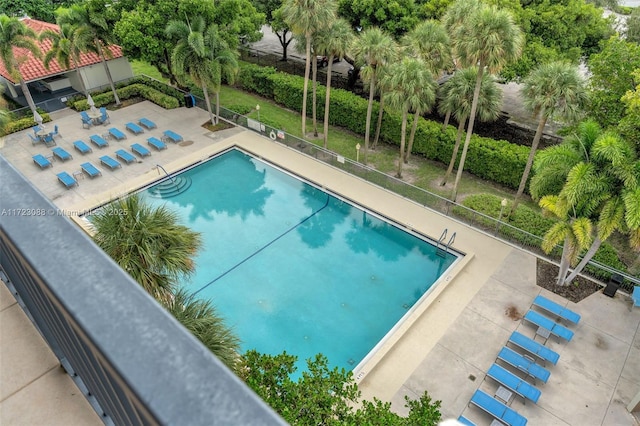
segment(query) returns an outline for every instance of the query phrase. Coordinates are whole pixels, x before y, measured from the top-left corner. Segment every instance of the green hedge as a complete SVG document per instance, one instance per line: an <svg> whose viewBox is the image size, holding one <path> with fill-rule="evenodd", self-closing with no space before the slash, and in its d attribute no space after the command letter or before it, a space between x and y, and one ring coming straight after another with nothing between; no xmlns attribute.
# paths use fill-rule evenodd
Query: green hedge
<svg viewBox="0 0 640 426"><path fill-rule="evenodd" d="M0 136L4 136L13 133L26 129L33 127L37 124L32 116L14 120L6 124L0 133ZM37 110L43 119L43 123L52 121L49 114L40 109Z"/></svg>
<svg viewBox="0 0 640 426"><path fill-rule="evenodd" d="M529 152L529 148L501 140L496 140L472 135L465 165L465 170L477 176L506 186L514 189L518 187ZM270 67L263 67L253 64L241 63L240 73L235 85L245 90L272 99L286 108L296 111L301 111L302 105L304 78L279 72ZM455 140L456 129L450 126L444 132L440 123L419 118L414 145L414 153L445 163L449 162ZM368 104L367 100L343 89L332 89L329 122L359 134L365 134L365 121ZM400 139L401 117L399 113L385 108L381 133L382 140L391 144L398 144ZM322 117L324 110L324 101L325 87L318 83L318 95L317 116ZM375 101L372 116L372 124L377 118L379 104ZM311 89L309 89L307 114L311 111Z"/></svg>
<svg viewBox="0 0 640 426"><path fill-rule="evenodd" d="M134 83L116 89L116 90L121 101L140 96L166 109L172 109L180 106L179 100L172 96L161 92L145 84L139 83ZM109 91L91 95L96 107L101 107L112 103L115 101L113 93L110 89ZM90 109L86 98L81 97L77 100L72 101L72 108L79 111Z"/></svg>

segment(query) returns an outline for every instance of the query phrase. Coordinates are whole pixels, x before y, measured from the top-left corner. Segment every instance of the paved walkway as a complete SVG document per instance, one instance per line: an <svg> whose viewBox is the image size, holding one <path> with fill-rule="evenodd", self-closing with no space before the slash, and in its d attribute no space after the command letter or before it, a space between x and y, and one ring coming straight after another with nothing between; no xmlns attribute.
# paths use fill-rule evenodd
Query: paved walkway
<svg viewBox="0 0 640 426"><path fill-rule="evenodd" d="M251 132L236 128L212 134L200 126L209 118L206 112L197 108L166 111L148 101L110 113L112 125L82 130L78 113L66 111L53 115L62 135L57 144L73 153L74 159L63 163L56 160L52 168L42 170L33 163L31 156L37 153L46 154L50 149L40 145L31 145L25 131L11 135L1 143L0 153L37 186L64 213L69 215L92 208L155 180L163 173L157 165L172 173L229 147L238 146L376 211L426 235L437 236L446 228L457 233L455 248L467 255L461 265L443 277L439 293L434 292L425 311L419 312L400 328L401 333L383 346L386 355L363 367L358 377L364 395L392 402L395 410L405 412L403 395L418 397L426 388L434 398L442 400L442 412L447 417L456 417L462 413L481 424L490 424L487 416L466 404L477 387L493 392L497 385L484 379L484 375L513 329L532 336L534 329L508 317L507 310L525 313L536 294L544 294L564 304L568 302L535 285L535 257L466 226L321 163ZM565 344L549 341L550 346L560 353L560 363L550 367L551 380L540 387L542 394L538 405L513 402L512 407L527 417L532 425L633 425L634 420L624 407L640 389L640 309L632 310L630 299L620 293L612 299L597 293L577 304L567 304L583 316L572 342ZM136 142L146 145L145 137L159 136L166 128L185 136L186 144L173 145L133 164L112 171L100 166L99 157ZM130 136L127 140L83 156L73 150L72 142L78 139L88 140L89 134L102 133L112 126L122 129L127 121L134 121L143 116L155 121L159 128L139 136ZM42 395L13 404L21 390L15 390L0 399L0 424L21 414L27 418L47 418L41 413L35 417ZM80 180L79 187L67 189L57 181L55 174L63 170L72 173L85 161L91 161L102 169L102 177ZM45 391L66 415L82 423L87 413L75 414L78 404L73 398L59 398L69 394L62 383L60 391ZM3 386L15 373L13 365L5 361L15 345L6 345L3 333L0 370ZM54 368L56 363L45 347L26 345L35 357L44 357ZM40 335L25 332L19 335L32 340ZM45 379L49 368L34 378L35 382ZM19 310L14 303L9 303L7 309Z"/></svg>

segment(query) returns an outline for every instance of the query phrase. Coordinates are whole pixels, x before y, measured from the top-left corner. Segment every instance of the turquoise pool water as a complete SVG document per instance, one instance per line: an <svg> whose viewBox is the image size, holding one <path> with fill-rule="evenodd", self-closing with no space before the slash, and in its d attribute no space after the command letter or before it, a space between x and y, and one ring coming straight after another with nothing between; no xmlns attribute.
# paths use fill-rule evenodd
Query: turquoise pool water
<svg viewBox="0 0 640 426"><path fill-rule="evenodd" d="M187 226L202 233L204 245L196 260L198 270L187 285L201 297L212 299L216 307L241 338L244 351L254 348L263 353L276 354L286 351L299 357L298 368L303 368L306 360L321 352L328 357L330 365L353 369L425 293L457 258L454 254L438 255L434 246L415 235L406 232L379 217L350 204L243 152L234 149L180 174L177 183L189 188L180 194L160 195L156 186L142 192L152 204L164 204L177 212Z"/></svg>

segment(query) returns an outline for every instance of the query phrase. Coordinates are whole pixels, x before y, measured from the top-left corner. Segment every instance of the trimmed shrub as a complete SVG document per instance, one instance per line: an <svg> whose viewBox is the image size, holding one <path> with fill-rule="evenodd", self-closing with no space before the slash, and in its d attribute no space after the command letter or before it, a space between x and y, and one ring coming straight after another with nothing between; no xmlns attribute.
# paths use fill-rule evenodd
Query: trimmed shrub
<svg viewBox="0 0 640 426"><path fill-rule="evenodd" d="M253 107L253 106L246 105L242 104L233 104L231 105L226 105L225 108L236 113L241 115L245 115L252 111Z"/></svg>
<svg viewBox="0 0 640 426"><path fill-rule="evenodd" d="M6 124L3 130L0 134L0 136L4 136L13 133L26 129L33 127L37 124L32 116L14 120ZM42 110L38 109L39 113L43 119L43 123L52 121L48 113L47 113Z"/></svg>
<svg viewBox="0 0 640 426"><path fill-rule="evenodd" d="M118 95L121 100L125 100L139 96L156 104L166 109L172 109L180 106L180 101L171 95L168 95L142 83L135 83L116 89ZM101 107L113 103L115 100L112 90L91 95L96 107ZM89 106L86 98L82 97L76 97L72 102L71 107L78 111L88 110Z"/></svg>

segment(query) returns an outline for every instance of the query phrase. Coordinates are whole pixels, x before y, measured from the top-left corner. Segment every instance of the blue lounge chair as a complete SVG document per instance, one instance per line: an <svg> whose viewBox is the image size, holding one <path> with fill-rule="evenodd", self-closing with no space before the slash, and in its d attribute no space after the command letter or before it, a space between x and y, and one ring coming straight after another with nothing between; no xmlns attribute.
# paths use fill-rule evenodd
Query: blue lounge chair
<svg viewBox="0 0 640 426"><path fill-rule="evenodd" d="M102 172L91 163L90 162L86 162L86 163L81 164L81 168L89 177L94 178L94 177L101 176Z"/></svg>
<svg viewBox="0 0 640 426"><path fill-rule="evenodd" d="M507 347L503 347L496 358L502 361L527 374L535 380L539 380L546 384L550 376L550 372L546 369L527 358Z"/></svg>
<svg viewBox="0 0 640 426"><path fill-rule="evenodd" d="M117 158L118 158L125 162L125 163L129 164L136 161L136 158L130 153L122 149L115 151L115 153Z"/></svg>
<svg viewBox="0 0 640 426"><path fill-rule="evenodd" d="M140 125L150 130L153 129L157 128L156 124L150 120L146 118L140 118L138 121Z"/></svg>
<svg viewBox="0 0 640 426"><path fill-rule="evenodd" d="M74 148L80 152L82 154L92 153L92 148L85 143L81 140L80 140L73 142Z"/></svg>
<svg viewBox="0 0 640 426"><path fill-rule="evenodd" d="M561 325L556 323L550 319L542 315L535 311L530 310L525 314L524 319L541 328L549 331L553 335L559 338L562 338L570 342L574 334L572 331Z"/></svg>
<svg viewBox="0 0 640 426"><path fill-rule="evenodd" d="M41 130L43 129L38 125L36 125L32 127L32 129L34 132L34 134L36 134Z"/></svg>
<svg viewBox="0 0 640 426"><path fill-rule="evenodd" d="M114 138L117 140L120 140L128 138L127 137L125 133L116 128L110 128L109 130L109 134Z"/></svg>
<svg viewBox="0 0 640 426"><path fill-rule="evenodd" d="M147 139L148 144L153 147L157 150L159 151L165 149L167 149L167 145L162 141L154 137L151 137Z"/></svg>
<svg viewBox="0 0 640 426"><path fill-rule="evenodd" d="M141 145L137 143L131 145L131 150L135 153L141 157L143 157L151 155L151 153L148 149Z"/></svg>
<svg viewBox="0 0 640 426"><path fill-rule="evenodd" d="M104 155L99 158L102 164L106 165L108 167L112 170L116 169L117 168L121 168L121 164L118 161L107 155Z"/></svg>
<svg viewBox="0 0 640 426"><path fill-rule="evenodd" d="M54 138L57 136L61 136L59 132L59 130L58 125L54 125L54 131L49 134Z"/></svg>
<svg viewBox="0 0 640 426"><path fill-rule="evenodd" d="M43 141L46 146L48 147L57 145L52 135L49 133L50 134L45 134L42 138Z"/></svg>
<svg viewBox="0 0 640 426"><path fill-rule="evenodd" d="M99 111L100 111L101 115L98 119L99 123L104 125L108 123L110 123L110 118L105 107L101 107Z"/></svg>
<svg viewBox="0 0 640 426"><path fill-rule="evenodd" d="M41 139L30 134L28 134L31 140L33 146L34 145L35 145L42 142L42 140Z"/></svg>
<svg viewBox="0 0 640 426"><path fill-rule="evenodd" d="M527 419L506 405L492 397L483 391L478 389L471 398L470 404L474 405L493 416L493 417L510 426L525 426L527 423Z"/></svg>
<svg viewBox="0 0 640 426"><path fill-rule="evenodd" d="M559 354L549 348L530 338L516 331L514 331L510 337L508 342L520 348L537 357L545 362L550 362L555 365L556 365L559 359Z"/></svg>
<svg viewBox="0 0 640 426"><path fill-rule="evenodd" d="M61 161L65 161L73 158L71 154L70 154L65 150L61 147L57 147L52 150L54 156L55 156L61 160Z"/></svg>
<svg viewBox="0 0 640 426"><path fill-rule="evenodd" d="M499 365L493 364L487 372L487 376L492 378L501 385L513 392L514 394L523 398L523 402L528 399L537 404L538 401L541 394L540 390L530 384Z"/></svg>
<svg viewBox="0 0 640 426"><path fill-rule="evenodd" d="M577 324L582 316L540 295L539 295L533 300L533 305L538 307L560 318L568 321L572 323Z"/></svg>
<svg viewBox="0 0 640 426"><path fill-rule="evenodd" d="M632 299L634 303L634 306L639 307L640 307L640 286L634 286L634 289L632 293Z"/></svg>
<svg viewBox="0 0 640 426"><path fill-rule="evenodd" d="M85 111L80 111L82 123L83 128L91 128L91 127L93 124L93 122L91 118L89 117L87 112Z"/></svg>
<svg viewBox="0 0 640 426"><path fill-rule="evenodd" d="M126 129L137 135L143 133L144 133L144 131L141 127L136 124L132 122L129 122L125 124Z"/></svg>
<svg viewBox="0 0 640 426"><path fill-rule="evenodd" d="M98 148L103 148L108 146L109 144L102 136L98 135L91 135L90 137L90 141L95 144Z"/></svg>
<svg viewBox="0 0 640 426"><path fill-rule="evenodd" d="M183 141L183 137L174 132L170 130L167 130L163 132L164 136L163 135L162 140L166 142L169 141L175 143L177 143Z"/></svg>
<svg viewBox="0 0 640 426"><path fill-rule="evenodd" d="M52 163L46 157L41 154L37 154L32 157L35 164L37 164L42 169L49 167L52 167Z"/></svg>
<svg viewBox="0 0 640 426"><path fill-rule="evenodd" d="M461 415L460 415L457 420L460 423L467 426L476 426L475 423L472 422L465 417Z"/></svg>
<svg viewBox="0 0 640 426"><path fill-rule="evenodd" d="M62 172L57 174L58 180L62 183L68 188L79 185L75 178L70 175L66 172Z"/></svg>

